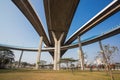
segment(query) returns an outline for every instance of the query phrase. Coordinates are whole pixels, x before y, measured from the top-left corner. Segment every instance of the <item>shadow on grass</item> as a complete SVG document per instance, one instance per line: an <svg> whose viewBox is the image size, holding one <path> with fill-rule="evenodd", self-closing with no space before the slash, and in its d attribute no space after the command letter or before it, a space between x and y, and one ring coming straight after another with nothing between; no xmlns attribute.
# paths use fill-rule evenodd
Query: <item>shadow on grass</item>
<svg viewBox="0 0 120 80"><path fill-rule="evenodd" d="M14 72L12 73L17 72L26 72L31 71L33 70L21 69L0 69L0 73L5 73Z"/></svg>

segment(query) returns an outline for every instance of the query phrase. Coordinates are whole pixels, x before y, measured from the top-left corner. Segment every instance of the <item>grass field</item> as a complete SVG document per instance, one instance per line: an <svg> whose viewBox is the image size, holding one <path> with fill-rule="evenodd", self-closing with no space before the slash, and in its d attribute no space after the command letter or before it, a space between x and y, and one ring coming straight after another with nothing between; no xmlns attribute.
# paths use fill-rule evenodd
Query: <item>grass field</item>
<svg viewBox="0 0 120 80"><path fill-rule="evenodd" d="M100 72L94 71L96 72L92 71L94 72L84 71L74 71L73 73L70 71L47 71L43 70L45 71L41 70L0 70L0 80L110 80L110 77L108 75L107 76L105 72ZM114 75L115 79L116 80L120 80L120 71L116 71Z"/></svg>

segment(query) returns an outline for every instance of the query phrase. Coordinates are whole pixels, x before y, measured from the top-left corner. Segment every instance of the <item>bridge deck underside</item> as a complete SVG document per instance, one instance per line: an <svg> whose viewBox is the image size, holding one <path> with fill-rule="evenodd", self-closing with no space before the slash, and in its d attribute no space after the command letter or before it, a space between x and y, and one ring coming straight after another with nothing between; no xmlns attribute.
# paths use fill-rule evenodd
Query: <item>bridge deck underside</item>
<svg viewBox="0 0 120 80"><path fill-rule="evenodd" d="M79 0L58 0L60 1L56 0L44 0L44 4L46 17L48 29L49 34L51 42L52 43L51 46L54 46L54 41L52 33L52 31L54 32L57 39L58 41L62 33L64 33L64 35L61 42L61 45L64 45L65 40L69 29L70 27L70 25L72 21L74 14L76 10L76 8L78 4Z"/></svg>

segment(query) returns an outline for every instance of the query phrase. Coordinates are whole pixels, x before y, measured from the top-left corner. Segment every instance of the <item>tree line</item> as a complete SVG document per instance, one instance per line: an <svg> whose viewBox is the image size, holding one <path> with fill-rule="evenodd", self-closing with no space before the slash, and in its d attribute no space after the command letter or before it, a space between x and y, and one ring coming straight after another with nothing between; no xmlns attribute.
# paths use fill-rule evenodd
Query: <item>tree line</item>
<svg viewBox="0 0 120 80"><path fill-rule="evenodd" d="M14 60L15 55L14 55L13 51L12 51L9 49L4 48L0 48L0 68L6 68L11 67L12 63Z"/></svg>

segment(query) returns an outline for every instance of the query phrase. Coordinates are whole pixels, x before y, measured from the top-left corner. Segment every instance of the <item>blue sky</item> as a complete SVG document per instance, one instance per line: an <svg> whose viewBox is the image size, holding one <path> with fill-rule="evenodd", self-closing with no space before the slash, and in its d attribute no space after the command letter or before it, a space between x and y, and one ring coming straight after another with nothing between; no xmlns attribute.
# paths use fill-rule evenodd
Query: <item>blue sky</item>
<svg viewBox="0 0 120 80"><path fill-rule="evenodd" d="M37 48L39 45L39 36L30 23L20 11L12 2L11 0L0 0L0 11L1 9L0 16L0 43L3 44L13 45L15 46L30 47ZM67 38L83 25L90 19L106 6L113 0L81 0L79 4L71 25L70 28ZM113 27L119 24L120 24L120 11L118 12L103 22L99 24L94 28L83 35L81 37L82 41L83 40L92 36L97 35L110 30ZM29 0L32 5L36 11L41 21L44 26L45 31L47 32L47 27L45 19L44 9L43 4L43 0ZM83 51L89 56L88 59L92 61L99 50L99 46L97 42L86 46L83 46ZM120 50L120 34L117 35L112 37L111 37L102 41L103 44L108 44L117 46ZM22 60L23 61L32 62L30 63L35 63L36 57L37 52L24 52L24 54ZM78 59L78 48L74 48L76 49L71 49L67 51L63 57L73 57L74 59ZM52 63L52 59L49 53L47 52L43 52L40 59L48 61L48 63ZM17 60L19 59L20 51L14 51L16 57L15 60ZM116 58L118 62L119 61L120 63L120 59Z"/></svg>

